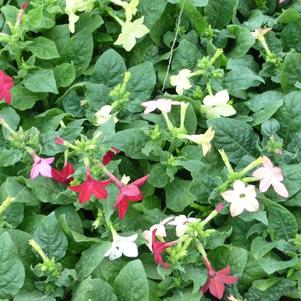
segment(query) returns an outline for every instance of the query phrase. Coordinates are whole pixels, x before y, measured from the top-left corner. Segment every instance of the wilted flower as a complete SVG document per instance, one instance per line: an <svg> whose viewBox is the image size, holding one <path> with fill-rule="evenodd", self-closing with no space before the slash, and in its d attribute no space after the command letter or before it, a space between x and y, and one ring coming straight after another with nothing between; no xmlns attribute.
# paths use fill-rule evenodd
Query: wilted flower
<svg viewBox="0 0 301 301"><path fill-rule="evenodd" d="M108 152L106 152L102 159L102 163L105 165L109 164L114 156L117 154L121 152L121 151L116 148L112 147Z"/></svg>
<svg viewBox="0 0 301 301"><path fill-rule="evenodd" d="M168 225L171 225L176 226L176 233L177 237L179 237L183 235L186 231L188 227L187 223L192 223L198 221L198 219L194 218L187 217L184 215L179 215L174 218L174 220L169 222Z"/></svg>
<svg viewBox="0 0 301 301"><path fill-rule="evenodd" d="M260 184L259 189L262 192L266 192L270 186L272 186L276 192L278 194L283 197L288 198L289 194L285 186L282 182L284 178L283 177L281 169L278 167L274 167L272 162L271 161L268 157L264 156L263 159L263 167L261 167L254 171L252 175L259 180L260 180Z"/></svg>
<svg viewBox="0 0 301 301"><path fill-rule="evenodd" d="M133 242L137 239L138 235L136 234L133 235L128 237L120 236L116 233L114 233L113 236L113 241L110 249L106 252L104 256L108 257L112 260L114 260L122 256L122 254L127 257L137 257L138 255L138 248L135 242Z"/></svg>
<svg viewBox="0 0 301 301"><path fill-rule="evenodd" d="M238 278L230 275L230 266L228 266L223 269L219 271L215 271L212 266L208 258L204 258L205 265L207 270L208 276L207 282L205 284L201 289L202 293L206 293L209 289L210 294L220 300L223 297L225 288L225 284L233 284L235 283L240 279Z"/></svg>
<svg viewBox="0 0 301 301"><path fill-rule="evenodd" d="M14 85L13 78L7 75L6 75L4 71L0 70L0 100L3 98L7 105L11 104L11 93L10 91Z"/></svg>
<svg viewBox="0 0 301 301"><path fill-rule="evenodd" d="M259 210L259 204L257 199L256 198L256 194L255 187L254 185L250 185L246 186L245 183L239 180L236 180L233 184L233 190L229 190L222 193L221 194L224 199L228 202L231 203L230 208L231 215L234 217L240 214L245 210L249 211L250 212L254 212Z"/></svg>
<svg viewBox="0 0 301 301"><path fill-rule="evenodd" d="M143 23L144 21L144 16L132 22L128 21L122 23L121 33L120 34L118 38L115 42L114 44L116 45L120 45L127 51L129 51L135 46L137 38L141 38L150 31L149 30Z"/></svg>
<svg viewBox="0 0 301 301"><path fill-rule="evenodd" d="M30 177L32 179L33 179L40 175L46 177L52 177L51 167L50 164L52 164L55 158L54 157L48 158L42 158L37 155L38 154L32 153L32 158L33 156L34 163L31 170Z"/></svg>
<svg viewBox="0 0 301 301"><path fill-rule="evenodd" d="M251 36L252 35L254 39L262 39L264 36L265 35L273 29L271 28L261 28L257 29L253 32L251 32Z"/></svg>
<svg viewBox="0 0 301 301"><path fill-rule="evenodd" d="M178 75L174 75L170 77L170 81L171 85L176 87L176 90L177 94L182 95L183 95L184 91L190 89L192 86L189 80L189 79L191 76L191 71L188 69L181 69L183 70L179 71Z"/></svg>
<svg viewBox="0 0 301 301"><path fill-rule="evenodd" d="M207 95L203 100L204 105L201 106L202 111L207 114L207 118L217 118L222 116L227 117L236 114L236 112L232 105L228 104L229 98L229 94L227 90L223 90L218 92L214 95Z"/></svg>
<svg viewBox="0 0 301 301"><path fill-rule="evenodd" d="M171 111L172 105L181 105L181 102L170 100L172 99L156 99L158 100L154 100L143 102L141 104L145 109L144 114L147 114L156 110L157 109L161 111L162 112L168 113Z"/></svg>
<svg viewBox="0 0 301 301"><path fill-rule="evenodd" d="M110 105L105 105L98 111L94 114L94 119L93 121L94 125L98 126L105 123L113 117L113 119L115 123L119 121L118 120L115 116L114 114L111 114L112 110L112 106Z"/></svg>
<svg viewBox="0 0 301 301"><path fill-rule="evenodd" d="M78 185L73 186L69 186L68 188L73 191L79 193L79 202L82 203L89 201L91 197L91 195L93 195L98 199L106 199L108 195L108 194L105 188L107 186L110 184L110 180L102 181L95 180L95 179L91 177L91 174L89 169L87 169L86 174L86 180L82 183Z"/></svg>

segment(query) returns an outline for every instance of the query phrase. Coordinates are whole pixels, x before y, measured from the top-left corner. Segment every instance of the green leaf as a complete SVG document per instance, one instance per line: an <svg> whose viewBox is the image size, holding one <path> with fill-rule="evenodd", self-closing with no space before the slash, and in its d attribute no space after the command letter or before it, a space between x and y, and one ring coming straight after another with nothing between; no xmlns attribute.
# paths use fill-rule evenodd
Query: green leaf
<svg viewBox="0 0 301 301"><path fill-rule="evenodd" d="M266 203L267 207L269 224L268 229L273 240L287 239L293 238L296 236L298 229L298 225L296 220L294 216L291 212L281 205L277 203L270 201L266 199Z"/></svg>
<svg viewBox="0 0 301 301"><path fill-rule="evenodd" d="M190 190L192 183L191 181L187 181L177 178L173 181L173 182L167 185L166 185L165 189L166 197L166 205L167 207L175 212L179 212L183 211L186 207L192 204L196 198L195 197L190 191Z"/></svg>
<svg viewBox="0 0 301 301"><path fill-rule="evenodd" d="M74 66L72 65L74 64L64 63L60 65L59 65L54 68L54 74L57 84L58 87L66 87L70 86L75 79L76 75Z"/></svg>
<svg viewBox="0 0 301 301"><path fill-rule="evenodd" d="M209 126L212 126L215 131L215 135L213 141L213 145L218 149L224 149L231 162L238 163L241 158L246 155L253 157L257 156L258 152L257 147L258 136L254 132L252 128L246 123L242 121L233 119L223 118L219 118L208 121Z"/></svg>
<svg viewBox="0 0 301 301"><path fill-rule="evenodd" d="M272 254L268 254L268 255L260 259L259 262L260 267L268 274L270 275L278 271L293 267L298 263L298 260L296 256L289 260L282 260L276 257L277 256L272 256Z"/></svg>
<svg viewBox="0 0 301 301"><path fill-rule="evenodd" d="M221 29L230 23L235 12L237 4L237 0L209 0L208 4L205 8L205 14L208 18L209 22L212 26L214 28Z"/></svg>
<svg viewBox="0 0 301 301"><path fill-rule="evenodd" d="M86 301L90 300L97 301L117 301L117 298L113 291L112 287L106 282L102 280L97 278L95 279L88 278L79 284L74 293L71 300L74 301Z"/></svg>
<svg viewBox="0 0 301 301"><path fill-rule="evenodd" d="M177 73L179 71L183 69L189 69L191 70L196 66L197 60L201 58L200 52L196 46L190 42L184 39L183 39L175 51L173 58L172 64L172 68L173 72Z"/></svg>
<svg viewBox="0 0 301 301"><path fill-rule="evenodd" d="M58 93L57 87L55 79L53 70L39 70L28 74L28 75L23 81L25 88L33 92L50 92L56 94Z"/></svg>
<svg viewBox="0 0 301 301"><path fill-rule="evenodd" d="M141 261L138 259L128 263L128 264L124 266L115 279L113 286L119 301L149 301L149 289L146 274L143 266Z"/></svg>
<svg viewBox="0 0 301 301"><path fill-rule="evenodd" d="M284 27L283 31L281 33L281 41L283 46L286 51L288 51L293 48L294 49L298 52L301 52L301 25L300 20L299 22L295 22L291 23Z"/></svg>
<svg viewBox="0 0 301 301"><path fill-rule="evenodd" d="M297 82L301 82L301 53L288 53L286 56L282 66L281 73L280 72L281 85L284 91L288 91L295 87L295 86Z"/></svg>
<svg viewBox="0 0 301 301"><path fill-rule="evenodd" d="M33 107L37 101L42 99L46 96L45 95L44 93L34 93L30 91L19 85L16 86L15 85L11 91L12 95L12 106L17 109L23 111L29 109Z"/></svg>
<svg viewBox="0 0 301 301"><path fill-rule="evenodd" d="M0 236L0 284L1 282L0 291L0 298L4 299L7 298L11 298L16 295L24 284L25 274L24 266L18 257L17 250L9 234L6 232Z"/></svg>
<svg viewBox="0 0 301 301"><path fill-rule="evenodd" d="M280 129L279 133L284 139L287 143L296 133L300 131L301 125L301 104L300 99L301 95L301 91L295 91L283 96L284 103L282 107L278 111L275 117L280 123Z"/></svg>
<svg viewBox="0 0 301 301"><path fill-rule="evenodd" d="M252 241L251 246L251 253L256 260L258 260L260 259L268 253L275 247L277 243L275 242L269 242L265 241L262 237L257 237Z"/></svg>
<svg viewBox="0 0 301 301"><path fill-rule="evenodd" d="M51 40L47 38L43 37L38 37L33 40L33 42L26 48L28 49L37 57L41 59L46 59L44 60L58 58L59 56L55 43Z"/></svg>
<svg viewBox="0 0 301 301"><path fill-rule="evenodd" d="M256 42L255 41L251 34L249 30L244 27L237 25L230 25L226 28L230 33L234 34L236 38L235 40L235 44L232 49L230 53L230 56L234 58L238 58L244 56L254 44Z"/></svg>
<svg viewBox="0 0 301 301"><path fill-rule="evenodd" d="M97 267L101 262L103 259L105 254L109 249L111 247L111 243L107 242L106 242L98 244L94 245L93 245L88 249L84 251L81 255L81 257L76 266L77 275L79 280L82 280L91 274Z"/></svg>
<svg viewBox="0 0 301 301"><path fill-rule="evenodd" d="M33 239L37 242L47 255L50 258L54 257L57 260L61 259L65 254L68 244L67 239L60 227L56 218L54 212L52 212L38 225L33 234Z"/></svg>
<svg viewBox="0 0 301 301"><path fill-rule="evenodd" d="M140 0L139 3L139 10L144 17L144 24L149 28L151 28L160 18L164 11L167 4L167 0L155 0L151 2L147 0Z"/></svg>
<svg viewBox="0 0 301 301"><path fill-rule="evenodd" d="M87 101L91 106L93 110L98 111L101 107L105 105L109 98L109 90L107 86L103 84L99 84L87 82L85 86L86 86L85 100L86 99L88 100Z"/></svg>
<svg viewBox="0 0 301 301"><path fill-rule="evenodd" d="M15 164L20 161L23 156L23 152L21 150L5 149L0 149L0 166L11 166Z"/></svg>
<svg viewBox="0 0 301 301"><path fill-rule="evenodd" d="M30 292L24 291L22 290L14 299L14 301L55 301L55 298L51 296L45 295L40 292L36 291Z"/></svg>
<svg viewBox="0 0 301 301"><path fill-rule="evenodd" d="M118 83L122 82L124 74L126 70L125 62L121 56L113 49L109 49L100 56L95 65L95 69L90 79L94 82L104 84L110 87L116 86Z"/></svg>

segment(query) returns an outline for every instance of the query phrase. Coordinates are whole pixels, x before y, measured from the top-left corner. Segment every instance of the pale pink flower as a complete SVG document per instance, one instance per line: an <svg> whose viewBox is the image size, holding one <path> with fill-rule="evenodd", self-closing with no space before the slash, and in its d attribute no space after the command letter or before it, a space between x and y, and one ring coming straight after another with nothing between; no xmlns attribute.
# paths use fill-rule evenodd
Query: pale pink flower
<svg viewBox="0 0 301 301"><path fill-rule="evenodd" d="M268 157L264 156L263 159L263 167L261 167L254 171L252 175L259 180L260 180L259 190L262 192L266 192L271 185L274 188L275 192L281 196L286 198L290 195L289 194L286 188L282 182L284 178L283 177L281 169L278 167L274 167L273 164Z"/></svg>
<svg viewBox="0 0 301 301"><path fill-rule="evenodd" d="M181 105L181 102L170 100L172 99L156 99L158 100L154 100L143 102L141 104L145 109L144 114L147 114L156 110L157 109L158 109L162 112L168 113L171 111L172 105Z"/></svg>
<svg viewBox="0 0 301 301"><path fill-rule="evenodd" d="M166 237L166 232L165 225L173 219L174 219L173 215L172 217L168 217L163 220L158 224L153 225L149 230L146 230L143 232L143 236L146 241L146 244L148 248L152 251L152 234L153 230L156 230L156 235L163 237Z"/></svg>
<svg viewBox="0 0 301 301"><path fill-rule="evenodd" d="M188 223L192 223L198 221L198 219L194 218L189 218L184 215L178 215L180 216L176 216L174 220L169 222L168 221L168 225L172 225L176 227L176 233L177 237L179 237L183 235L186 231L188 227Z"/></svg>
<svg viewBox="0 0 301 301"><path fill-rule="evenodd" d="M32 179L33 179L40 175L46 177L52 177L52 173L50 164L53 163L53 162L55 158L54 157L48 158L42 158L37 155L34 152L32 155L34 162L31 170L30 177Z"/></svg>
<svg viewBox="0 0 301 301"><path fill-rule="evenodd" d="M259 210L259 204L257 199L256 198L256 194L255 187L254 185L250 185L246 186L245 183L239 180L236 180L233 184L233 190L229 190L222 193L221 194L224 199L228 202L231 203L230 208L231 216L236 216L240 214L245 210L249 211L250 212L254 212Z"/></svg>

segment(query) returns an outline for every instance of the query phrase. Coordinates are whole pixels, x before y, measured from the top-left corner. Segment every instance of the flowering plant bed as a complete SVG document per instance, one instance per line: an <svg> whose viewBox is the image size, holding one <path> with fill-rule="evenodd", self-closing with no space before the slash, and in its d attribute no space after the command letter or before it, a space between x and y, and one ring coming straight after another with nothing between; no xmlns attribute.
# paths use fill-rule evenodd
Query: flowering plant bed
<svg viewBox="0 0 301 301"><path fill-rule="evenodd" d="M268 0L56 0L0 1L0 44L0 300L29 301L71 300L76 301L190 301L211 300L254 301L301 300L301 91L301 0L284 1Z"/></svg>

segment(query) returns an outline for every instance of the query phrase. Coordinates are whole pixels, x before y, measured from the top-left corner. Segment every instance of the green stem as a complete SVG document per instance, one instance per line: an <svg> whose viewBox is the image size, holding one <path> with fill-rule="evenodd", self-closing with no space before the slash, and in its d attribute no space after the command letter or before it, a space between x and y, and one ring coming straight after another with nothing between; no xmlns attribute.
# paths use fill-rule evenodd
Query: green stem
<svg viewBox="0 0 301 301"><path fill-rule="evenodd" d="M12 197L7 197L2 203L0 206L0 216L2 215L11 204L15 199Z"/></svg>

